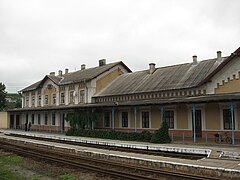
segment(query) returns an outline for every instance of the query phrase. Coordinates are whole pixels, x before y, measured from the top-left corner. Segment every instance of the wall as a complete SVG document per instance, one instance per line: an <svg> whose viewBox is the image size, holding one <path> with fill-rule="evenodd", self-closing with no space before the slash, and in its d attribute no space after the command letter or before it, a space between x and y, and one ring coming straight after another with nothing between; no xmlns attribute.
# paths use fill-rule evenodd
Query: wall
<svg viewBox="0 0 240 180"><path fill-rule="evenodd" d="M8 128L8 113L6 112L0 112L0 128L5 128L3 129Z"/></svg>
<svg viewBox="0 0 240 180"><path fill-rule="evenodd" d="M211 104L207 104L205 105L206 121L206 130L215 130L220 129L220 112L219 105L216 103L209 103Z"/></svg>
<svg viewBox="0 0 240 180"><path fill-rule="evenodd" d="M177 106L177 129L188 129L188 109L186 105L181 105Z"/></svg>
<svg viewBox="0 0 240 180"><path fill-rule="evenodd" d="M218 86L218 84L223 86L224 82L228 82L230 80L234 79L234 76L237 80L239 77L240 63L240 58L238 57L239 58L232 59L231 62L230 62L221 69L217 74L213 76L210 82L211 83L207 83L206 90L207 94L213 94L215 92L215 88L219 87Z"/></svg>
<svg viewBox="0 0 240 180"><path fill-rule="evenodd" d="M96 85L96 92L98 92L106 86L107 84L120 75L123 74L123 71L119 68L115 70L103 77L97 80Z"/></svg>
<svg viewBox="0 0 240 180"><path fill-rule="evenodd" d="M233 80L228 79L230 80L226 82L223 85L219 85L216 89L215 87L215 92L216 94L223 93L229 93L240 92L240 79L231 79Z"/></svg>

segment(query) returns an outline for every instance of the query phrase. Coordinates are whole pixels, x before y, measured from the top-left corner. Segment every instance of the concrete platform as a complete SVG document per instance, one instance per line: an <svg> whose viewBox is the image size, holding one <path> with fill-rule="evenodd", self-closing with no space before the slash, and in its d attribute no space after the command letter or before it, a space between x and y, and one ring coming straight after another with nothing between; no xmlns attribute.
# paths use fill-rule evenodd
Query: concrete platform
<svg viewBox="0 0 240 180"><path fill-rule="evenodd" d="M223 178L231 178L240 179L240 148L237 146L233 146L229 145L229 147L225 146L223 147L219 146L199 146L191 145L169 144L155 144L135 142L109 140L93 138L77 137L67 136L58 134L54 134L18 131L0 130L0 139L7 140L16 141L21 142L27 144L36 144L39 146L45 146L49 148L58 149L75 153L99 158L110 159L116 161L139 164L143 164L149 166L163 168L167 168L187 172L209 175L209 174ZM97 144L112 145L133 148L138 148L142 149L147 148L154 150L160 150L178 152L187 152L194 153L207 154L209 158L205 158L198 160L193 160L174 158L150 155L142 154L113 151L102 149L98 149L87 147L64 144L35 140L27 140L23 138L7 136L3 133L8 134L13 133L31 136L51 138L54 139L62 139L68 141L72 141Z"/></svg>

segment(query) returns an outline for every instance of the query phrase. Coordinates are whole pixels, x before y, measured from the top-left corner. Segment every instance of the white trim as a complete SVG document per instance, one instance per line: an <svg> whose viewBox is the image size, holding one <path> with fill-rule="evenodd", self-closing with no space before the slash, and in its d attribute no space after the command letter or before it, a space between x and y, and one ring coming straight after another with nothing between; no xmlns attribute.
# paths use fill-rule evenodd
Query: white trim
<svg viewBox="0 0 240 180"><path fill-rule="evenodd" d="M165 109L162 111L166 112L164 111L173 111L174 115L174 128L169 128L169 130L177 130L177 115L176 106L175 105L173 106L162 107ZM163 120L162 118L161 121Z"/></svg>
<svg viewBox="0 0 240 180"><path fill-rule="evenodd" d="M231 109L230 104L231 103L219 103L220 115L220 130L225 131L223 121L223 110L226 109ZM238 127L238 110L237 105L238 104L234 103L234 120L235 130L233 131L239 130ZM227 130L226 131L232 130L232 128Z"/></svg>
<svg viewBox="0 0 240 180"><path fill-rule="evenodd" d="M122 128L130 128L131 126L130 121L131 123L130 116L130 112L131 111L122 109L120 110L119 111L119 127ZM128 114L128 127L122 127L122 112L127 112Z"/></svg>
<svg viewBox="0 0 240 180"><path fill-rule="evenodd" d="M139 117L140 121L140 128L145 129L151 129L151 109L149 108L144 109L146 108L142 109L141 109L139 113L140 113L140 119ZM149 128L143 128L142 125L142 112L149 112Z"/></svg>

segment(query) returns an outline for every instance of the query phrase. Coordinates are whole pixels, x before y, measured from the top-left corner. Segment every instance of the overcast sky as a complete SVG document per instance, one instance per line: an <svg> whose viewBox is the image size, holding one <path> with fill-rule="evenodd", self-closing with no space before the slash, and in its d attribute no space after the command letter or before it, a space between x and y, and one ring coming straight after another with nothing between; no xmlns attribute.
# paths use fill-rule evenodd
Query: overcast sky
<svg viewBox="0 0 240 180"><path fill-rule="evenodd" d="M147 69L150 62L155 62L157 67L188 62L192 62L192 55L197 55L199 60L217 57L215 52L221 49L223 56L228 56L240 46L240 0L234 0L123 0L0 0L0 82L3 82L7 87L7 92L16 92L33 83L41 79L52 70L57 73L59 69L63 70L68 67L70 71L79 70L81 64L86 64L86 67L93 67L98 65L98 60L103 58L107 59L107 63L122 60L132 71Z"/></svg>

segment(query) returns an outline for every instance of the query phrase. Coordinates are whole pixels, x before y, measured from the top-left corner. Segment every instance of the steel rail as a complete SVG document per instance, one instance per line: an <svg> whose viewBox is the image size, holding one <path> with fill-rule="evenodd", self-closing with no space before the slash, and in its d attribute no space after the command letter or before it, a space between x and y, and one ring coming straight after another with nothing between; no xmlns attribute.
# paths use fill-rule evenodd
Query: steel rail
<svg viewBox="0 0 240 180"><path fill-rule="evenodd" d="M111 176L132 179L160 179L158 178L150 177L136 174L128 173L127 171L110 169L111 168L107 168L107 173L106 170L106 165L113 167L114 166L117 168L123 168L134 171L134 172L139 171L144 172L144 174L152 174L171 177L187 179L191 179L200 180L204 179L215 180L220 178L210 177L208 177L195 175L191 175L183 173L178 173L159 169L155 169L147 167L141 167L134 165L126 164L115 162L103 160L96 159L91 157L91 158L73 155L71 155L54 151L55 152L49 152L52 150L47 149L48 156L46 153L46 149L45 151L39 148L35 149L27 147L23 147L18 145L8 145L4 144L1 148L10 149L18 154L24 155L25 156L36 157L50 161L51 161L76 167L89 170L90 171L97 172L110 175ZM89 164L89 161L90 162L95 164L99 164L97 166L95 165ZM87 161L88 163L84 163L79 161ZM34 150L35 152L32 151ZM57 155L58 157L55 156Z"/></svg>

